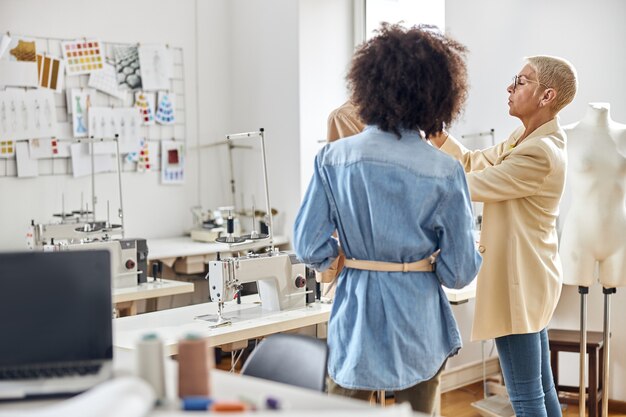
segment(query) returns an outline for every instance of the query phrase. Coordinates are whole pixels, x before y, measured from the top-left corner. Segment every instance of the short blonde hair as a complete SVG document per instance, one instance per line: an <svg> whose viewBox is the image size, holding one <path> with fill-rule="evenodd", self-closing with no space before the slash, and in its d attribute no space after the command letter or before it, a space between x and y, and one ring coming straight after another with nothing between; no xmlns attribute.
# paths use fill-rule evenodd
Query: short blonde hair
<svg viewBox="0 0 626 417"><path fill-rule="evenodd" d="M576 71L572 64L568 61L558 57L540 55L525 58L526 62L532 67L536 74L539 82L557 91L556 99L553 105L553 109L557 113L572 101L576 95L578 83Z"/></svg>

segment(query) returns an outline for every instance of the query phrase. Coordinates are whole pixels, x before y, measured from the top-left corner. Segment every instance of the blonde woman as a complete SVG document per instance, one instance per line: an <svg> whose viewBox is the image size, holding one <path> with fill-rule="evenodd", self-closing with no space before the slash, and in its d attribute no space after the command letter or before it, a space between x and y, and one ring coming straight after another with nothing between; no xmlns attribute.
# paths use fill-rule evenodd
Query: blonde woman
<svg viewBox="0 0 626 417"><path fill-rule="evenodd" d="M460 161L465 170L472 200L484 203L483 222L479 249L484 261L478 276L476 307L472 336L473 341L495 338L508 392L517 417L536 416L560 416L561 412L550 367L546 327L552 316L560 296L562 284L562 269L559 257L556 222L566 174L566 137L557 117L558 112L572 101L577 89L576 71L570 63L560 58L545 56L534 56L526 59L526 63L507 88L509 114L520 119L522 125L512 133L508 139L487 150L470 151L445 132L431 137L432 144Z"/></svg>

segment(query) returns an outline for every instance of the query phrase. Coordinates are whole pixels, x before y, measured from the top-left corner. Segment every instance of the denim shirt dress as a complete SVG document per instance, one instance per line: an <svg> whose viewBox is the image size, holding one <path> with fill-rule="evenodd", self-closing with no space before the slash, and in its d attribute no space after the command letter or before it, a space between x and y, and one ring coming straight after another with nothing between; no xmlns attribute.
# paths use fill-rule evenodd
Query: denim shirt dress
<svg viewBox="0 0 626 417"><path fill-rule="evenodd" d="M442 287L462 288L474 279L481 264L481 257L475 249L472 212L465 175L459 163L427 143L417 131L402 131L402 138L368 125L362 133L327 145L320 150L315 159L314 173L296 219L294 229L294 248L299 259L320 271L325 270L338 255L339 243L332 235L337 229L340 244L348 259L407 263L426 258L437 250L441 250L435 272L381 272L344 268L339 277L328 328L329 374L334 381L344 388L375 390L402 390L433 377L446 359L461 348L461 338L450 306Z"/></svg>

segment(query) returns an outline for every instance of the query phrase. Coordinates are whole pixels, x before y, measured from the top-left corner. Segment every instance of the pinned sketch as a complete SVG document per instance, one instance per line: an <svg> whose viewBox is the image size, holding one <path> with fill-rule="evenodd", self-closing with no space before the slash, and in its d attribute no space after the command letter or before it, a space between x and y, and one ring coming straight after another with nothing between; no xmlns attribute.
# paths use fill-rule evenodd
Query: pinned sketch
<svg viewBox="0 0 626 417"><path fill-rule="evenodd" d="M140 123L141 125L140 116L135 108L125 108L91 107L89 110L89 135L95 138L102 138L113 139L117 135L119 142L120 153L126 153L134 151L138 151L139 143ZM112 154L116 153L116 147L115 142L110 142L94 143L94 154Z"/></svg>
<svg viewBox="0 0 626 417"><path fill-rule="evenodd" d="M176 141L161 141L161 182L164 184L180 184L184 183L184 144Z"/></svg>
<svg viewBox="0 0 626 417"><path fill-rule="evenodd" d="M73 137L84 137L88 136L88 119L89 109L93 101L93 97L95 97L95 91L92 89L72 89L70 94L71 98L73 133Z"/></svg>
<svg viewBox="0 0 626 417"><path fill-rule="evenodd" d="M104 65L104 56L102 46L99 40L93 39L85 40L65 41L61 43L64 58L66 62L67 75L76 75L89 73L102 70Z"/></svg>
<svg viewBox="0 0 626 417"><path fill-rule="evenodd" d="M0 140L0 158L10 158L14 156L15 154L15 142L14 140L6 139L2 139L4 140Z"/></svg>
<svg viewBox="0 0 626 417"><path fill-rule="evenodd" d="M16 140L55 136L57 131L56 110L53 93L49 90L30 90L26 91L19 89L9 89L4 91L0 91L0 138L10 137Z"/></svg>
<svg viewBox="0 0 626 417"><path fill-rule="evenodd" d="M96 89L124 101L126 97L126 91L119 89L116 77L116 72L115 67L111 64L105 62L102 71L92 72L89 77L88 86Z"/></svg>
<svg viewBox="0 0 626 417"><path fill-rule="evenodd" d="M122 89L127 89L136 90L142 88L142 83L140 65L138 53L138 48L135 46L121 46L114 49L115 64L118 84Z"/></svg>
<svg viewBox="0 0 626 417"><path fill-rule="evenodd" d="M29 146L27 141L21 141L16 143L16 156L17 172L17 176L21 178L32 177L37 177L39 174L38 160L30 158L29 150Z"/></svg>
<svg viewBox="0 0 626 417"><path fill-rule="evenodd" d="M139 92L135 92L135 107L139 109L139 114L140 114L143 125L153 125L155 121L154 115L155 115L156 96L155 93L148 93L141 91L137 91Z"/></svg>
<svg viewBox="0 0 626 417"><path fill-rule="evenodd" d="M74 177L90 175L92 171L92 158L89 150L90 144L86 143L75 143L70 145L70 150L72 162L72 172ZM94 155L93 160L93 173L110 172L115 171L116 163L113 155Z"/></svg>
<svg viewBox="0 0 626 417"><path fill-rule="evenodd" d="M169 50L166 46L162 45L142 45L138 47L138 53L140 64L143 90L151 91L160 90L170 90L170 79L172 76L172 67L171 58Z"/></svg>
<svg viewBox="0 0 626 417"><path fill-rule="evenodd" d="M155 117L156 122L166 125L175 123L175 97L174 93L160 92L158 94L158 106Z"/></svg>
<svg viewBox="0 0 626 417"><path fill-rule="evenodd" d="M64 61L57 58L46 56L41 54L37 54L38 85L41 87L48 88L57 92L61 91L63 87L64 73Z"/></svg>

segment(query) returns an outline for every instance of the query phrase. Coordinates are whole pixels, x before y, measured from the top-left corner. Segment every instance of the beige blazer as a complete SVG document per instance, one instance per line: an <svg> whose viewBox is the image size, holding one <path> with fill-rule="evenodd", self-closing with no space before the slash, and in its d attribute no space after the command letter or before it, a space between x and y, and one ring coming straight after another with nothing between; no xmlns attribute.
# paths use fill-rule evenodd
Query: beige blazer
<svg viewBox="0 0 626 417"><path fill-rule="evenodd" d="M484 203L482 228L479 249L483 257L483 263L478 275L475 314L471 340L483 340L507 335L538 332L546 327L552 316L560 296L562 284L562 269L558 251L556 224L558 208L564 188L567 161L565 143L566 137L558 122L557 117L538 128L519 144L515 145L525 129L521 126L505 141L491 148L480 151L470 151L450 137L440 149L460 161L465 169L472 200Z"/></svg>

